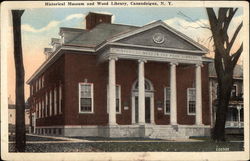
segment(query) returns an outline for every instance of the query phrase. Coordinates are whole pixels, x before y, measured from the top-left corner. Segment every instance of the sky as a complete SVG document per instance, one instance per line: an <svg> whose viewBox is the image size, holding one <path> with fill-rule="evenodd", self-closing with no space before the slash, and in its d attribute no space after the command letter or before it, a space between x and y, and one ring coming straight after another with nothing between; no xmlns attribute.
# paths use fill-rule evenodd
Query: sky
<svg viewBox="0 0 250 161"><path fill-rule="evenodd" d="M167 8L151 8L147 7L135 8L120 8L115 8L42 8L26 9L22 17L22 42L24 59L25 77L25 83L39 66L45 61L44 48L50 47L51 38L59 38L59 27L85 28L85 16L90 12L99 12L112 14L112 23L138 26L142 26L150 23L154 21L161 20L177 30L183 33L213 51L212 46L208 39L211 35L211 33L208 29L200 28L200 26L209 26L208 19L205 8L173 8L175 7ZM13 46L8 48L8 94L11 103L14 103L15 97L15 76L13 52ZM233 31L242 20L243 11L239 8L231 24L230 31ZM26 83L25 88L25 99L29 98L29 87ZM11 25L9 32L10 39L8 43L13 45ZM236 49L242 41L237 40L233 49ZM212 52L207 55L209 56L213 56Z"/></svg>

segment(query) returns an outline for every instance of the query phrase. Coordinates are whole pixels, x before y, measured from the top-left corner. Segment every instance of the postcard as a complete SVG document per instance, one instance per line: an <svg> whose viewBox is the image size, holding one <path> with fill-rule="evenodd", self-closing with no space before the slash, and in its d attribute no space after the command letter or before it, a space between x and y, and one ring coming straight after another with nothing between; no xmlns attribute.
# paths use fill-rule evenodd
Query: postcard
<svg viewBox="0 0 250 161"><path fill-rule="evenodd" d="M3 160L166 160L249 160L249 41L249 3L242 1L99 1L6 1L1 4L1 143L1 155Z"/></svg>

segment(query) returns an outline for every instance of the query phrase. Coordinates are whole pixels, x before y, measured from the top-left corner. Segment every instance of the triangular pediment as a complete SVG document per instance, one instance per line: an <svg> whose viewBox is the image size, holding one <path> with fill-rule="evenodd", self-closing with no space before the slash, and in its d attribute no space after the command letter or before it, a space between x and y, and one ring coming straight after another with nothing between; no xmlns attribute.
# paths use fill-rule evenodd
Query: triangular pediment
<svg viewBox="0 0 250 161"><path fill-rule="evenodd" d="M161 21L158 21L151 24L142 27L138 29L122 35L120 35L112 40L113 43L125 44L130 45L128 44L135 46L135 45L148 47L156 47L170 49L180 50L195 51L199 51L202 53L206 53L207 51L208 50L196 42L189 38L183 34L166 25L166 24Z"/></svg>

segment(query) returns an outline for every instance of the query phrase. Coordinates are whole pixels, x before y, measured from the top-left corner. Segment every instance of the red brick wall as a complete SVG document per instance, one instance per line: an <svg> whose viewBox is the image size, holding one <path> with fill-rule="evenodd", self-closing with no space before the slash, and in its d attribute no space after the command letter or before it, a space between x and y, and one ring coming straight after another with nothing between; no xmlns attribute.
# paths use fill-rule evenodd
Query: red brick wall
<svg viewBox="0 0 250 161"><path fill-rule="evenodd" d="M177 115L178 121L177 119L178 124L185 124L189 125L191 124L195 124L195 115L188 115L187 106L187 88L195 88L195 65L184 66L180 65L177 68L176 76L177 78ZM210 120L209 99L209 93L208 72L208 68L205 64L203 68L202 66L202 107L203 123L206 124L210 124Z"/></svg>
<svg viewBox="0 0 250 161"><path fill-rule="evenodd" d="M58 91L58 88L60 83L62 84L62 93L64 93L63 85L64 83L64 63L65 59L64 55L63 55L46 70L45 71L43 75L44 75L44 87L37 91L36 90L32 96L31 94L31 103L32 110L34 113L35 109L35 103L39 101L44 100L44 104L45 102L45 94L47 91L48 95L48 99L50 99L49 95L49 91L52 90L53 90L52 101L52 113L53 115L51 116L46 117L37 119L36 124L36 126L48 126L53 125L51 126L58 125L64 125L64 113L65 115L64 108L64 102L62 102L62 108L63 114L58 115L58 113L55 117L54 114L54 88L56 87ZM59 110L59 102L57 102L57 113ZM57 99L59 96L58 92L57 92ZM30 83L33 84L35 83L34 79L33 82ZM64 95L62 95L63 101L64 99ZM48 110L49 112L49 107Z"/></svg>
<svg viewBox="0 0 250 161"><path fill-rule="evenodd" d="M108 63L98 63L95 55L91 54L80 54L72 52L68 52L48 69L45 76L45 85L47 84L50 88L57 84L60 79L63 83L63 116L58 116L54 118L40 119L37 121L38 125L44 126L51 125L59 125L63 124L68 125L107 125L108 121L107 106L107 95L108 73ZM135 60L118 60L116 63L116 83L121 85L121 114L117 114L117 124L131 124L132 107L131 106L131 93L132 85L138 77L138 62ZM170 67L168 63L160 63L148 61L145 65L145 77L151 81L154 87L154 102L155 124L169 124L170 120L169 115L164 115L164 106L160 112L157 108L157 100L164 104L164 87L169 87L169 73ZM195 65L177 65L177 106L178 124L195 124L195 116L187 115L187 88L193 87L195 80ZM84 82L85 78L90 83L94 84L94 114L79 114L79 105L78 86L79 82ZM202 69L202 76L203 116L203 124L210 124L209 102L208 83L208 69L206 64ZM124 102L128 102L129 108L128 110L124 110Z"/></svg>
<svg viewBox="0 0 250 161"><path fill-rule="evenodd" d="M65 119L67 125L103 125L107 123L108 117L106 107L106 89L108 74L108 68L107 63L97 64L97 60L95 55L83 55L77 54L72 52L65 55L66 60L65 63L65 89L66 93L65 94L66 98L65 103L66 111L65 109L66 117L66 121ZM78 86L79 82L84 82L84 79L87 79L87 82L94 84L94 114L79 114L79 105Z"/></svg>

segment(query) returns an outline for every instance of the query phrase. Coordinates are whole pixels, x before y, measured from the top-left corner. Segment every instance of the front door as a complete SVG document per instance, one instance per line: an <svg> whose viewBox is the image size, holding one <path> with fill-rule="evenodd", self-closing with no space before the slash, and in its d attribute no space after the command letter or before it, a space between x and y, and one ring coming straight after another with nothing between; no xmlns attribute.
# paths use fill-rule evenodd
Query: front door
<svg viewBox="0 0 250 161"><path fill-rule="evenodd" d="M150 97L145 97L145 121L146 123L150 123L150 110L151 112L150 107L151 109ZM135 123L138 123L138 115L139 117L138 113L139 109L138 108L138 96L136 96L135 99Z"/></svg>

